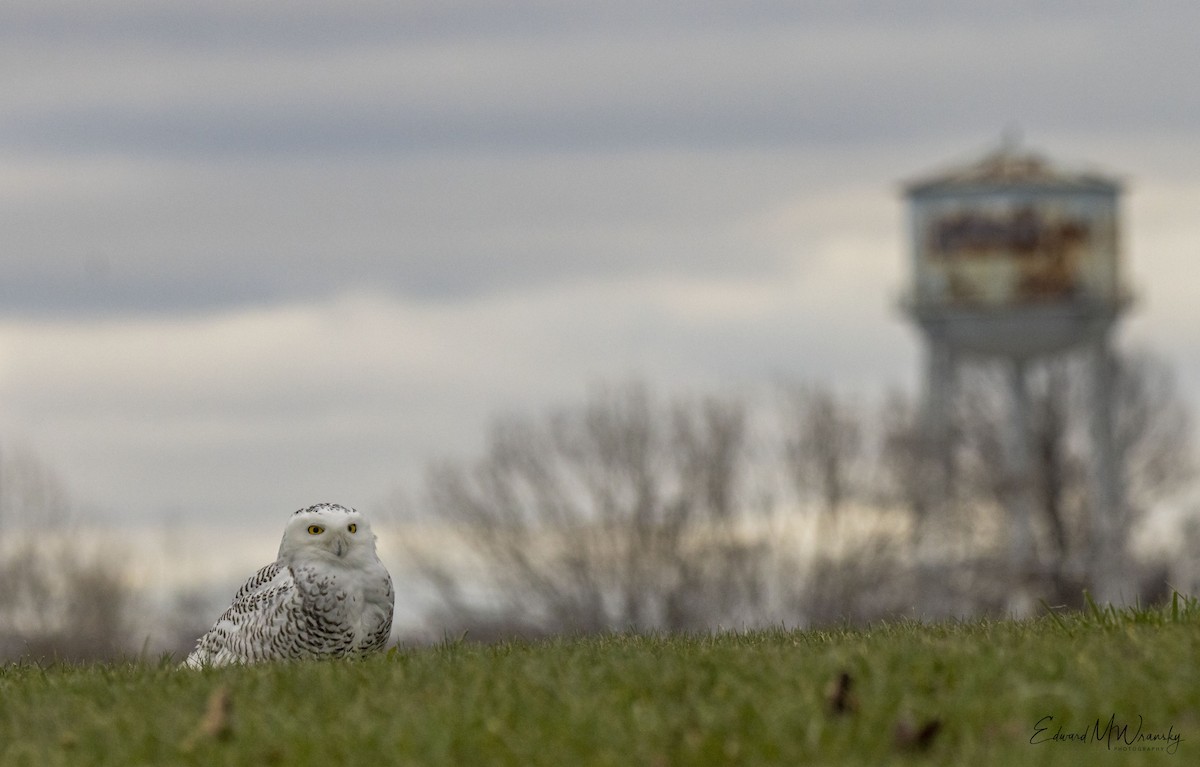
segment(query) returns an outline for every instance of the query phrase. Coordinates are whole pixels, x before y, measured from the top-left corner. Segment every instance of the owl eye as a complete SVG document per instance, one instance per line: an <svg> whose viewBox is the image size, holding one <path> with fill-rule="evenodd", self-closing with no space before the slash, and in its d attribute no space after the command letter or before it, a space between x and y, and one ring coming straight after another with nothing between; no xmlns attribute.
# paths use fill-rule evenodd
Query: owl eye
<svg viewBox="0 0 1200 767"><path fill-rule="evenodd" d="M351 533L356 533L357 529L357 524L355 523L350 523L352 524L349 524L347 529Z"/></svg>
<svg viewBox="0 0 1200 767"><path fill-rule="evenodd" d="M325 528L320 525L314 524L307 527L307 532L312 535L318 535L324 532Z"/></svg>

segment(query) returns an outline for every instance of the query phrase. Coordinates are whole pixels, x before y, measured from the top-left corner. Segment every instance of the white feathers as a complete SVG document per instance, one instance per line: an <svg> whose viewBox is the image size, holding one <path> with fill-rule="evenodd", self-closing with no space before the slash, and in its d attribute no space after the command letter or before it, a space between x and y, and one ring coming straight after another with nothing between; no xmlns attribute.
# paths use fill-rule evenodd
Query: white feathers
<svg viewBox="0 0 1200 767"><path fill-rule="evenodd" d="M361 656L382 649L390 633L394 603L391 578L375 553L375 538L366 519L358 511L334 504L321 504L294 512L285 529L277 561L262 568L235 593L232 604L201 639L184 663L190 667L329 657Z"/></svg>

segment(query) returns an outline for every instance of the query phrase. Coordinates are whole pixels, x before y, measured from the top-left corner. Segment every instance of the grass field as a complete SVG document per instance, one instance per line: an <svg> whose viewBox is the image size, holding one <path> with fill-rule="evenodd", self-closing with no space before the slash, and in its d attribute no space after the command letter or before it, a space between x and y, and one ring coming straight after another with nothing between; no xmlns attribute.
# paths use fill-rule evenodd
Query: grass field
<svg viewBox="0 0 1200 767"><path fill-rule="evenodd" d="M367 661L183 671L166 662L110 666L8 666L0 670L0 765L316 765L361 764L470 765L884 764L1011 765L1068 764L1195 764L1200 753L1200 611L1195 602L1179 599L1165 609L1050 613L1029 621L883 625L864 630L758 632L697 637L615 636L484 646L459 641L427 649L395 650Z"/></svg>

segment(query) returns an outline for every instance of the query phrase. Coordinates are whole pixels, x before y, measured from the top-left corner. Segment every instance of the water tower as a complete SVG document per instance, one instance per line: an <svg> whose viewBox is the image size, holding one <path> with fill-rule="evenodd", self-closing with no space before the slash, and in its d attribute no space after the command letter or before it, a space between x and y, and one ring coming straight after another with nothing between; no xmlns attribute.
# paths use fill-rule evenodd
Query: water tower
<svg viewBox="0 0 1200 767"><path fill-rule="evenodd" d="M998 361L1007 367L1011 410L1004 453L1011 491L1008 503L1011 566L1024 581L1039 572L1034 535L1033 463L1029 430L1028 366L1034 359L1085 350L1090 361L1090 411L1089 524L1093 537L1083 565L1090 590L1100 599L1118 602L1125 573L1125 555L1120 524L1123 496L1112 425L1112 338L1114 326L1128 303L1121 276L1118 231L1119 182L1104 176L1061 169L1007 141L1004 146L972 163L913 182L905 188L910 218L912 283L907 307L925 339L927 358L925 377L925 424L928 440L940 457L931 506L948 503L953 465L949 453L951 414L959 368L976 360Z"/></svg>

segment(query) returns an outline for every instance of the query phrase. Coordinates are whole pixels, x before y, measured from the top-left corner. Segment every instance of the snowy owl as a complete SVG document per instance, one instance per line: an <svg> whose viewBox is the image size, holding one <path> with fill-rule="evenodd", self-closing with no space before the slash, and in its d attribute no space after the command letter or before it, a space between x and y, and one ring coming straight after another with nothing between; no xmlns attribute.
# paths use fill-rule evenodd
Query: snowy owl
<svg viewBox="0 0 1200 767"><path fill-rule="evenodd" d="M199 640L184 665L195 668L236 663L364 655L382 649L390 634L395 599L390 575L376 555L375 538L365 517L355 510L335 504L320 504L296 511L285 528L277 560L259 570L234 595L232 604Z"/></svg>

